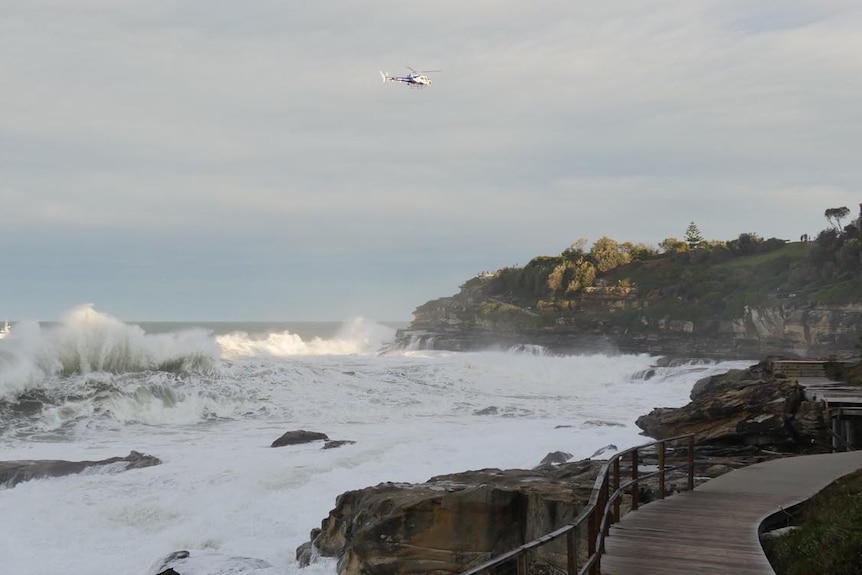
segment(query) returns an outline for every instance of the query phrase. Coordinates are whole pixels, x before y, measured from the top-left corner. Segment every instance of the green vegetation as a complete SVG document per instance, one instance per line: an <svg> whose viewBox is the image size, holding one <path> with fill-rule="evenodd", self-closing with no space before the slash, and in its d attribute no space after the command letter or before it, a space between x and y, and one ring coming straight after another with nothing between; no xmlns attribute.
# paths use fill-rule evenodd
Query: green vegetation
<svg viewBox="0 0 862 575"><path fill-rule="evenodd" d="M765 549L772 565L778 575L808 575L814 573L828 573L832 575L845 575L858 574L862 568L862 469L836 481L804 505L801 514L792 521L798 527L777 540Z"/></svg>
<svg viewBox="0 0 862 575"><path fill-rule="evenodd" d="M693 249L697 248L700 244L704 242L704 239L699 229L696 224L692 221L689 225L686 231L685 240L688 245L689 249Z"/></svg>
<svg viewBox="0 0 862 575"><path fill-rule="evenodd" d="M588 241L582 237L556 256L538 256L522 267L509 267L470 280L461 287L475 301L491 301L556 317L567 315L566 324L577 321L571 316L592 313L593 320L602 321L601 313L615 313L614 322L629 329L642 329L644 320L683 319L699 322L724 320L742 317L748 307L792 301L826 304L862 301L862 241L857 219L841 229L841 222L849 216L848 208L829 208L824 214L831 227L824 230L811 242L805 234L798 243L776 238L763 239L755 233L747 232L727 241L705 240L694 221L689 224L682 240L672 237L664 239L657 248L601 237L587 250ZM503 319L516 317L512 309L496 307L482 312L483 316Z"/></svg>

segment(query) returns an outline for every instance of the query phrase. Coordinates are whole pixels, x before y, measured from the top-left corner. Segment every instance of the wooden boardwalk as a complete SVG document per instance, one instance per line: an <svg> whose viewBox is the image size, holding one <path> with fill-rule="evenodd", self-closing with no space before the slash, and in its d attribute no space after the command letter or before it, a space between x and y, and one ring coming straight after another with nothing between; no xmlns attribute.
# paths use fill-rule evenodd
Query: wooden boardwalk
<svg viewBox="0 0 862 575"><path fill-rule="evenodd" d="M759 525L773 514L808 499L838 478L862 467L862 451L792 457L748 466L708 481L695 489L643 506L640 510L628 514L610 529L610 537L606 539L606 552L601 561L601 574L606 575L682 575L703 574L761 575L774 573L762 550L759 540Z"/></svg>

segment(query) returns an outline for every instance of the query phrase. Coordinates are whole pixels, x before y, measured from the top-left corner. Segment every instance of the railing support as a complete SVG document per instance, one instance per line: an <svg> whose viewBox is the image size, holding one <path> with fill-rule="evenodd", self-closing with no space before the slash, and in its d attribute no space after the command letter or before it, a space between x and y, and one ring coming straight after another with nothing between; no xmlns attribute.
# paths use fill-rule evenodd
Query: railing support
<svg viewBox="0 0 862 575"><path fill-rule="evenodd" d="M695 464L694 441L694 435L690 435L687 442L688 444L688 489L689 491L694 489L694 468Z"/></svg>
<svg viewBox="0 0 862 575"><path fill-rule="evenodd" d="M577 533L580 527L576 527L568 532L566 541L567 547L567 569L569 574L576 574L578 570L578 560L577 553L578 555L577 542Z"/></svg>
<svg viewBox="0 0 862 575"><path fill-rule="evenodd" d="M616 494L620 487L620 462L619 458L615 458L613 465L613 490ZM619 497L614 500L613 522L619 522L620 518L620 506L621 502Z"/></svg>
<svg viewBox="0 0 862 575"><path fill-rule="evenodd" d="M659 446L658 458L659 474L659 499L664 499L665 495L665 462L666 454L665 443L661 443Z"/></svg>
<svg viewBox="0 0 862 575"><path fill-rule="evenodd" d="M596 555L596 542L598 530L597 525L597 520L598 506L596 506L592 513L590 513L588 520L588 529L587 552L589 557ZM590 575L599 575L595 564L594 562L589 571Z"/></svg>
<svg viewBox="0 0 862 575"><path fill-rule="evenodd" d="M631 510L637 510L639 506L639 496L638 473L639 460L638 449L634 448L631 453L632 460L631 465L631 477L633 482L632 487L632 493Z"/></svg>
<svg viewBox="0 0 862 575"><path fill-rule="evenodd" d="M566 551L566 569L568 575L600 575L602 556L605 550L605 539L609 534L611 525L620 520L620 505L622 497L627 493L631 493L631 511L637 510L640 505L640 480L659 476L659 497L663 498L666 487L666 474L669 469L683 470L686 466L675 455L669 467L667 460L666 443L687 441L688 449L687 459L688 483L689 490L694 488L694 435L688 434L649 443L619 452L603 465L595 481L591 496L586 506L571 523L467 571L462 575L491 575L502 572L528 575L530 569L544 571L543 560L537 555L531 555L538 548L565 537ZM651 471L641 476L639 468L640 460L640 449L656 446L659 463L657 471ZM631 455L631 480L623 483L620 471L620 461ZM586 529L587 558L580 562L579 544L583 544L583 536ZM530 563L529 557L533 557L534 564Z"/></svg>

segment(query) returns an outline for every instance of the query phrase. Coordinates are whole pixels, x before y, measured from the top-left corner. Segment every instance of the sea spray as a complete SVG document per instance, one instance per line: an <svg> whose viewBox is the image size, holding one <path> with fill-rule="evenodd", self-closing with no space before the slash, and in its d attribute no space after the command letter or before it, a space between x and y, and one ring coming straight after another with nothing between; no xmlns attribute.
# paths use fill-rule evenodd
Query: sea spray
<svg viewBox="0 0 862 575"><path fill-rule="evenodd" d="M128 453L132 449L160 457L163 465L113 474L83 475L32 481L0 492L0 516L15 519L0 524L4 566L9 572L82 574L91 572L142 573L162 556L186 548L216 569L221 558L239 556L267 561L281 575L334 575L337 566L330 560L300 571L293 551L331 510L340 493L388 481L422 482L435 475L489 467L534 467L550 452L563 451L581 459L612 443L622 449L645 441L633 421L654 407L684 405L695 380L752 362L710 362L665 366L649 355L547 355L538 350L459 353L424 349L374 353L375 332L391 333L365 320L356 320L325 334L300 331L283 325L262 331L240 325L215 333L192 323L158 335L122 322L101 327L102 340L83 330L82 337L102 351L105 338L130 341L132 357L142 345L158 360L139 372L131 361L121 372L92 370L112 354L88 353L84 371L48 369L23 392L13 394L15 403L0 404L0 441L5 459L96 460ZM316 444L270 448L270 444L287 430L319 430L333 439L356 442L326 451ZM158 370L159 362L200 352L211 358L211 369ZM56 351L43 343L58 324L35 330L32 348L0 346L19 359L32 361L38 349Z"/></svg>

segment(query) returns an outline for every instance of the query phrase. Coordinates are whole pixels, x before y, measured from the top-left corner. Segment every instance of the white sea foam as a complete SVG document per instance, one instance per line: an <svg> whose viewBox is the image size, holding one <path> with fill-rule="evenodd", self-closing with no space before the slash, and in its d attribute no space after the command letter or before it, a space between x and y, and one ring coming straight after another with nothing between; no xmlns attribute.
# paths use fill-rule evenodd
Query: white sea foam
<svg viewBox="0 0 862 575"><path fill-rule="evenodd" d="M147 335L140 327L126 324L108 315L96 311L89 303L73 310L59 324L43 329L37 322L19 322L13 335L0 341L0 399L11 400L24 391L46 386L59 377L103 372L117 374L151 371L194 372L207 372L215 369L221 349L204 330L188 330L169 334Z"/></svg>
<svg viewBox="0 0 862 575"><path fill-rule="evenodd" d="M30 435L0 433L4 459L99 459L136 450L161 457L161 466L109 474L100 473L31 481L0 492L0 517L13 519L0 522L0 554L8 571L35 574L110 572L145 575L159 558L181 548L193 552L184 575L203 575L233 556L263 559L279 574L334 575L335 563L329 559L300 572L293 553L327 514L341 492L387 481L423 482L433 475L487 467L533 467L550 451L567 451L580 459L611 443L623 448L645 441L632 421L656 406L682 405L697 378L751 362L700 363L658 368L648 355L547 356L539 351L466 353L414 350L378 355L370 350L391 332L358 319L332 337L305 338L279 330L272 336L206 336L220 346L211 371L95 373L48 377L76 393L32 416L44 427ZM289 429L309 429L357 443L324 451L318 443L271 449L268 444ZM152 351L156 346L131 326L109 324L107 340L128 339ZM161 341L180 341L184 351L207 348L170 335ZM62 429L67 433L51 435L44 429Z"/></svg>
<svg viewBox="0 0 862 575"><path fill-rule="evenodd" d="M355 318L345 323L333 338L314 337L306 341L298 334L287 331L267 334L266 338L253 338L246 332L237 332L217 337L216 339L225 357L230 358L261 356L283 357L309 355L342 355L375 354L385 342L394 339L395 330L360 318Z"/></svg>

